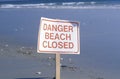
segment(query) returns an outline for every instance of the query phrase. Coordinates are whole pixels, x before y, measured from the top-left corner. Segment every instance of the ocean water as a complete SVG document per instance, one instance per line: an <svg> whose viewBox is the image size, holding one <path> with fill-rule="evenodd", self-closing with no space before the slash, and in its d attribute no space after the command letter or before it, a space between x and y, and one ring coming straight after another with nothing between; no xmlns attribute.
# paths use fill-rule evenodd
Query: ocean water
<svg viewBox="0 0 120 79"><path fill-rule="evenodd" d="M0 8L65 8L69 9L68 8L72 9L76 9L81 8L79 9L94 8L98 8L96 9L101 8L99 9L104 8L120 8L120 1L118 0L72 0L74 1L68 0L51 0L53 1L49 0L0 0Z"/></svg>
<svg viewBox="0 0 120 79"><path fill-rule="evenodd" d="M1 4L0 7L0 64L0 78L5 79L43 79L47 77L54 77L55 73L55 61L50 59L50 57L54 58L55 55L43 54L37 54L36 49L37 51L37 39L39 26L40 22L40 18L43 17L67 20L78 21L80 22L80 26L81 54L79 55L62 55L60 56L64 59L61 60L61 64L67 66L66 68L61 68L61 79L74 79L72 78L79 79L118 79L120 78L119 73L120 75L120 62L119 64L120 56L120 45L120 41L119 43L120 37L120 21L120 10L119 3L115 3L113 4L109 3L102 5L104 4L97 4L97 2L92 2L92 0L89 4L85 4L85 2L79 2L79 6L77 2L64 2L58 4L60 5L55 5L57 4L53 2L54 3L22 4ZM43 72L40 74L36 74L36 72Z"/></svg>

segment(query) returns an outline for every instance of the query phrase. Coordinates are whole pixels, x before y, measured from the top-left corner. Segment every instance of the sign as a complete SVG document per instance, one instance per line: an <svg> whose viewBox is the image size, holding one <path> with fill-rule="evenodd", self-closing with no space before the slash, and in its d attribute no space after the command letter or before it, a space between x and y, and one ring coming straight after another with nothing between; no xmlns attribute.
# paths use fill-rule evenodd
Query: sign
<svg viewBox="0 0 120 79"><path fill-rule="evenodd" d="M38 36L38 41L37 52L40 53L52 53L56 54L54 53L65 54L80 54L80 34L79 29L80 31L79 22L70 21L66 20L62 20L54 19L44 18L42 17L40 22L40 26Z"/></svg>

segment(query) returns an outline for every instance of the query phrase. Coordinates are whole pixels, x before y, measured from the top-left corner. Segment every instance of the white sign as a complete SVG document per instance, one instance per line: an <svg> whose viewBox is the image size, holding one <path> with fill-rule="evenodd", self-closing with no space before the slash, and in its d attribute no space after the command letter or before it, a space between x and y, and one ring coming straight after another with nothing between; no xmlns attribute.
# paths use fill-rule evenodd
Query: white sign
<svg viewBox="0 0 120 79"><path fill-rule="evenodd" d="M42 53L53 53L68 54L80 54L80 34L79 29L80 31L79 22L76 22L64 20L52 19L44 18L42 17L40 22L40 26L38 36L38 41L37 52Z"/></svg>

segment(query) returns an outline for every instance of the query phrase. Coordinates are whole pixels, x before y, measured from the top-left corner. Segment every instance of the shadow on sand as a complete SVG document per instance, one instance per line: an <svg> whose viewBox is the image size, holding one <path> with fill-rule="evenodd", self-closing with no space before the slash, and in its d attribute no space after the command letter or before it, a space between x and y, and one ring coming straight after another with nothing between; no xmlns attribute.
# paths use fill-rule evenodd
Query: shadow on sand
<svg viewBox="0 0 120 79"><path fill-rule="evenodd" d="M55 78L45 77L40 77L36 78L15 78L18 79L53 79Z"/></svg>

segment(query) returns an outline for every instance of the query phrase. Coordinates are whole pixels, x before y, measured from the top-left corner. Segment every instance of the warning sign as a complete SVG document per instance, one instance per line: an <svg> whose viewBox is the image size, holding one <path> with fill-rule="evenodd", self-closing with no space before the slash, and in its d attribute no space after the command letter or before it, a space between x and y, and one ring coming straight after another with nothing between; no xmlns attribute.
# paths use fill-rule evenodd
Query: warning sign
<svg viewBox="0 0 120 79"><path fill-rule="evenodd" d="M43 18L42 16L40 23L40 27L38 35L38 41L37 52L42 53L53 53L68 54L80 54L80 34L79 29L80 31L79 22L75 22L64 20L53 19Z"/></svg>

